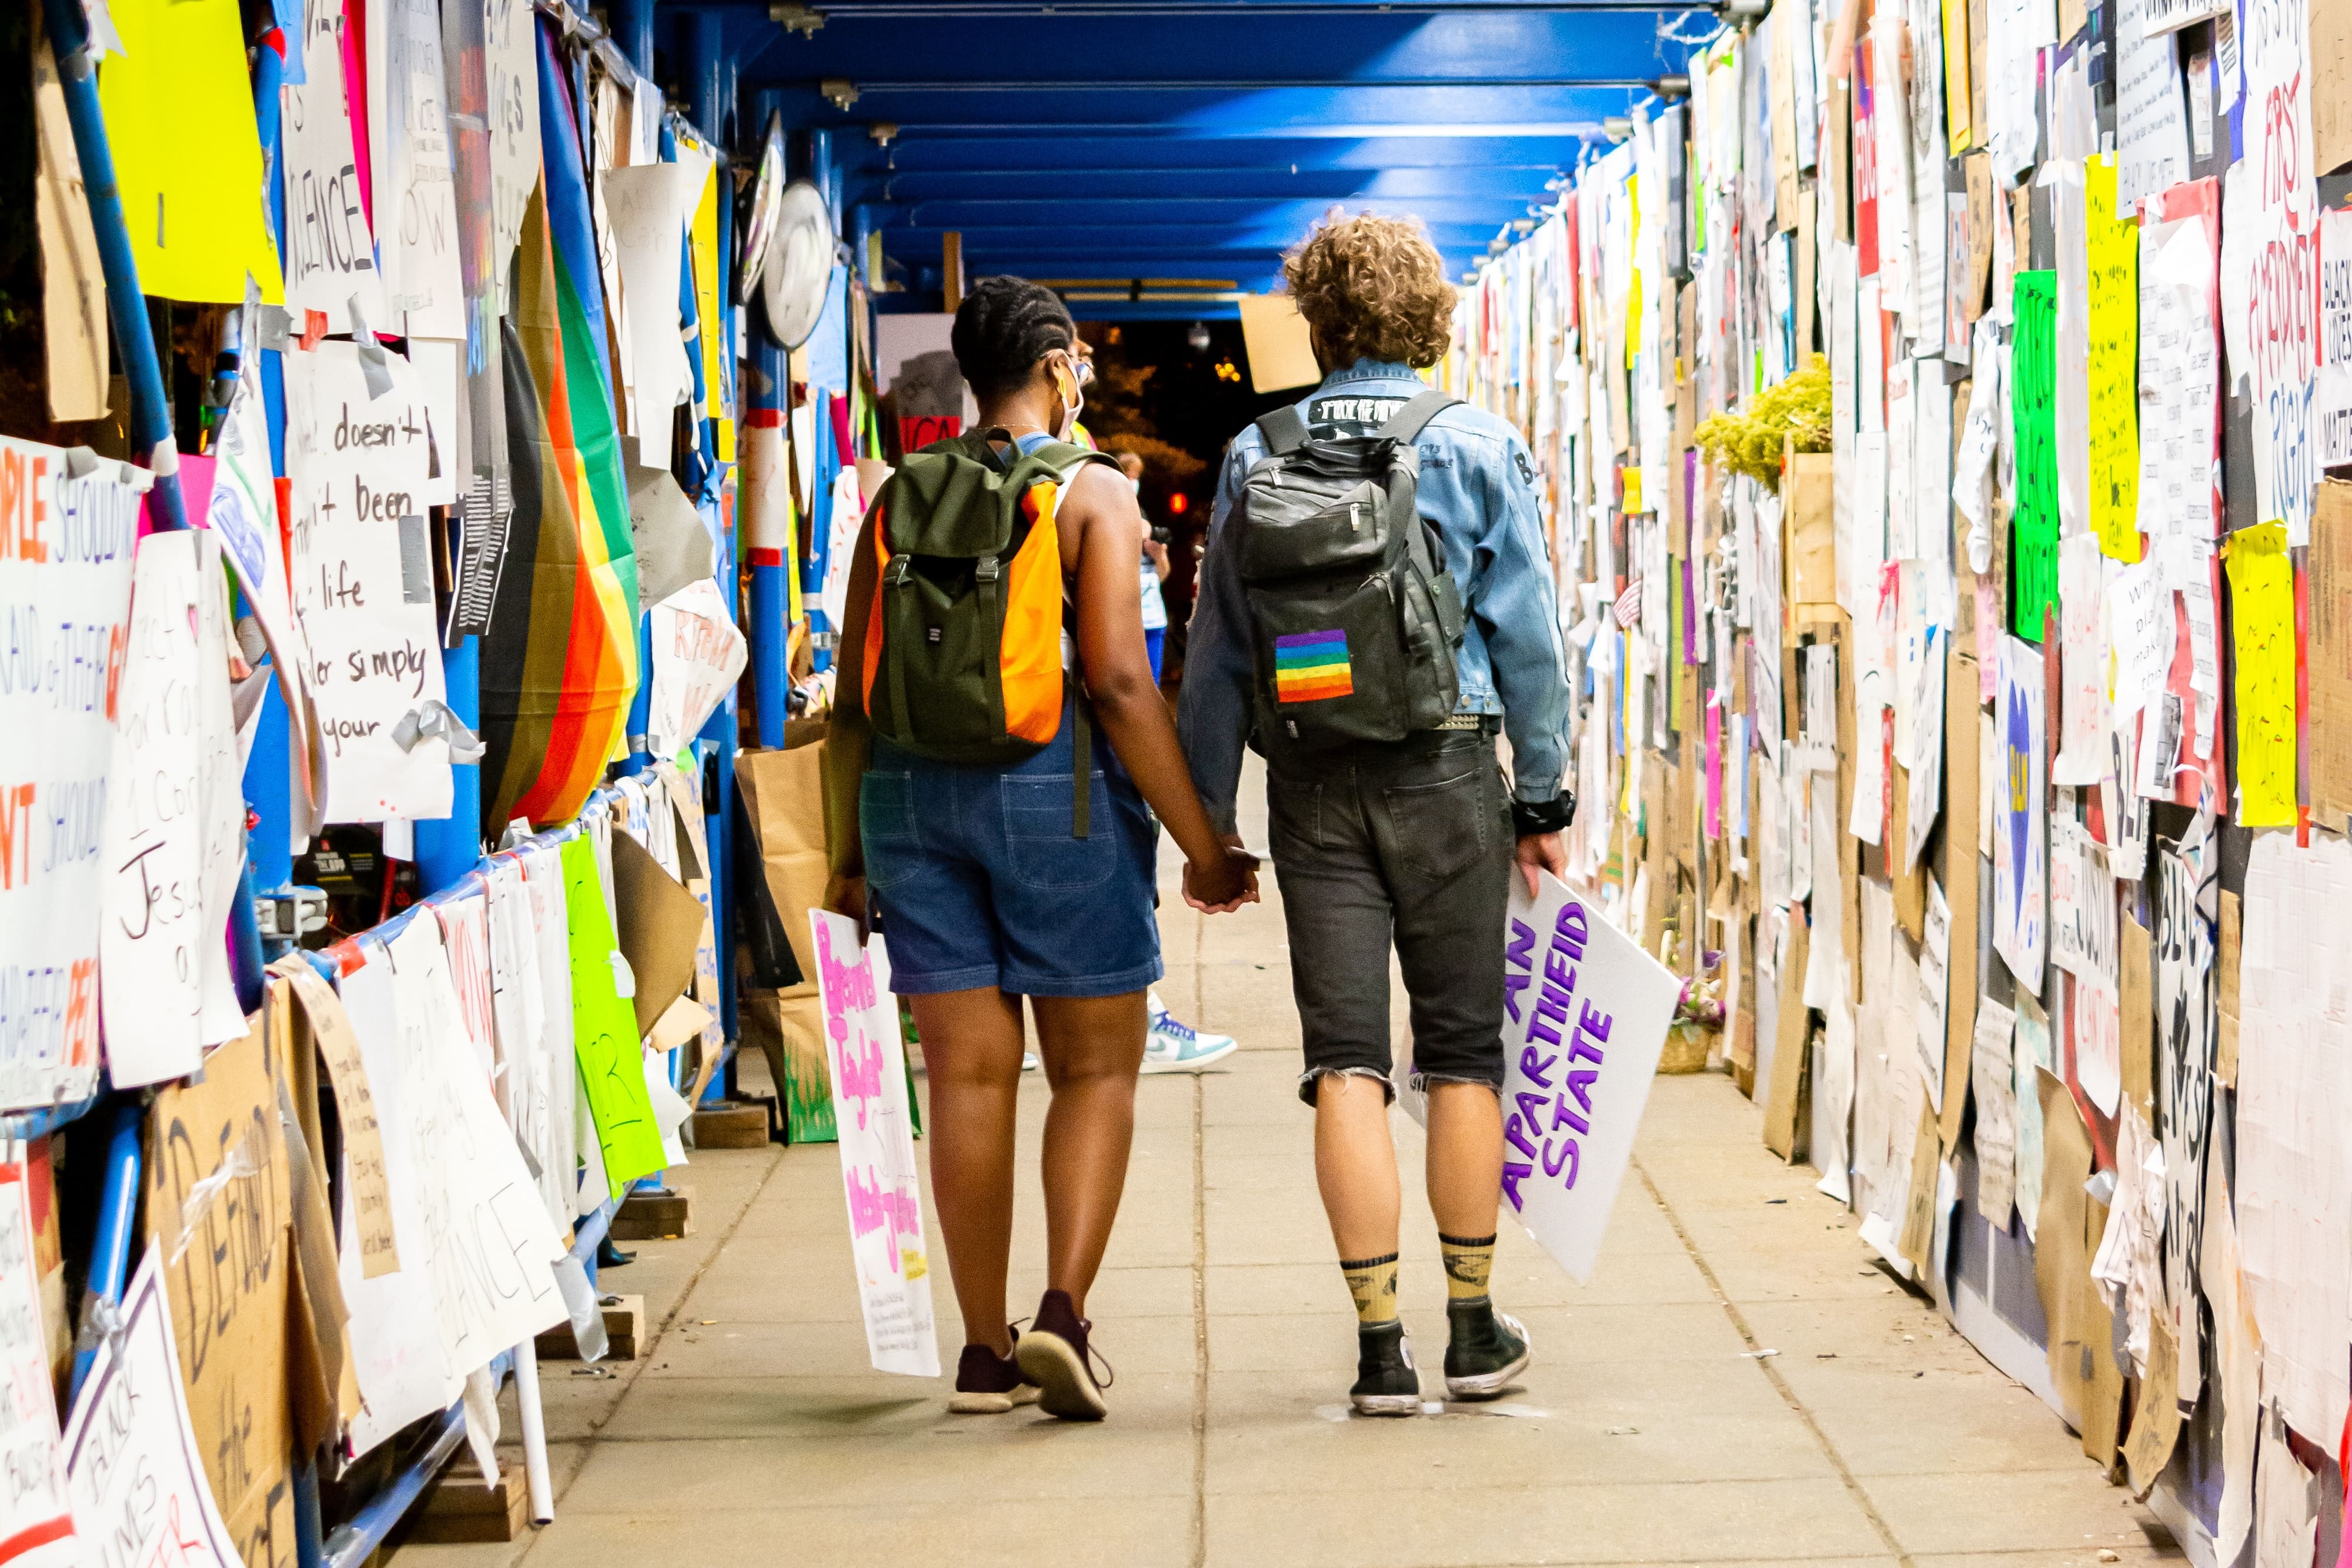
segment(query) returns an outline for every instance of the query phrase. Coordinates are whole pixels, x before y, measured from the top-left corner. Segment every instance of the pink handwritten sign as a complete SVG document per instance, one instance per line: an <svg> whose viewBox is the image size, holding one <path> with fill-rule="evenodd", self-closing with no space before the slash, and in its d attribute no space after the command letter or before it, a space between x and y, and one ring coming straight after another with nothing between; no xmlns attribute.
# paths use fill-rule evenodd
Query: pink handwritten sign
<svg viewBox="0 0 2352 1568"><path fill-rule="evenodd" d="M940 1372L918 1166L914 1158L908 1083L895 1005L888 995L887 958L880 940L862 940L854 921L814 909L809 917L832 1072L832 1090L845 1197L871 1363L877 1370L935 1378Z"/></svg>

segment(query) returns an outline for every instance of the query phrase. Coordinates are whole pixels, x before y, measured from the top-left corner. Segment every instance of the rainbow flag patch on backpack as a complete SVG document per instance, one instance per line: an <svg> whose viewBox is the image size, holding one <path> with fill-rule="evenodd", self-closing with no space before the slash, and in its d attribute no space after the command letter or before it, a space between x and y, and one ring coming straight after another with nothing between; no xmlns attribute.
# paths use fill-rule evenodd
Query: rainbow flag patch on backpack
<svg viewBox="0 0 2352 1568"><path fill-rule="evenodd" d="M1310 702L1350 695L1353 691L1350 663L1345 632L1339 629L1279 636L1275 639L1276 698L1281 703Z"/></svg>

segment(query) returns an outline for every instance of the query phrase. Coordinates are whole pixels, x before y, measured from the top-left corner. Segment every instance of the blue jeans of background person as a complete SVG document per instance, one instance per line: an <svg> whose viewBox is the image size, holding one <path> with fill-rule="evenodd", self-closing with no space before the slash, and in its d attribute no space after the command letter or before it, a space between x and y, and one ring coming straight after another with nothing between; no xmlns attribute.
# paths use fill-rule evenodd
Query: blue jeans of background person
<svg viewBox="0 0 2352 1568"><path fill-rule="evenodd" d="M1160 680L1166 635L1166 628L1146 628L1144 634L1151 673L1155 685Z"/></svg>
<svg viewBox="0 0 2352 1568"><path fill-rule="evenodd" d="M1121 995L1145 988L1163 976L1154 910L1156 827L1133 782L1097 728L1090 727L1089 836L1074 837L1073 710L1067 699L1055 741L1018 764L976 767L926 761L877 737L860 793L859 817L867 878L888 947L893 991L908 996L992 987L1015 994L1079 998Z"/></svg>

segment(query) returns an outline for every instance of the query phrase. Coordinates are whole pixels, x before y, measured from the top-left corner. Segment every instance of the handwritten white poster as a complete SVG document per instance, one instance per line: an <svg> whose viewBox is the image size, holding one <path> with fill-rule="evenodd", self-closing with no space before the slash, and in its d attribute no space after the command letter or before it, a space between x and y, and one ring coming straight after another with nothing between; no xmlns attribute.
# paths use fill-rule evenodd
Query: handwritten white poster
<svg viewBox="0 0 2352 1568"><path fill-rule="evenodd" d="M63 1439L76 1532L85 1541L104 1544L103 1561L136 1568L245 1568L217 1507L193 1433L157 1249L146 1249L121 1303L124 1323L121 1335L102 1338L72 1410Z"/></svg>
<svg viewBox="0 0 2352 1568"><path fill-rule="evenodd" d="M600 181L611 220L632 335L635 412L630 427L636 436L635 462L641 466L667 466L673 408L691 395L691 367L681 335L677 302L685 234L706 177L701 167L659 162L608 171Z"/></svg>
<svg viewBox="0 0 2352 1568"><path fill-rule="evenodd" d="M229 688L226 590L218 539L207 529L148 535L136 549L131 616L118 693L120 716L107 782L100 979L109 1070L118 1088L149 1083L194 1071L206 1048L244 1033L225 936L243 857L245 810Z"/></svg>
<svg viewBox="0 0 2352 1568"><path fill-rule="evenodd" d="M832 1072L832 1092L870 1362L877 1370L934 1378L940 1371L919 1179L914 1157L903 1046L879 944L861 944L855 923L827 911L810 911Z"/></svg>
<svg viewBox="0 0 2352 1568"><path fill-rule="evenodd" d="M83 1543L77 1537L61 1441L42 1309L40 1277L29 1198L31 1186L21 1143L0 1166L0 1460L8 1482L0 1491L0 1557L15 1568L70 1568L83 1560Z"/></svg>
<svg viewBox="0 0 2352 1568"><path fill-rule="evenodd" d="M1994 840L1995 885L1995 946L2025 992L2040 994L2047 936L2047 886L2045 831L2045 690L2042 655L2016 638L2002 638L1996 717L2001 773L1991 784L2000 799Z"/></svg>
<svg viewBox="0 0 2352 1568"><path fill-rule="evenodd" d="M2116 23L2120 47L2116 97L2118 218L2127 218L2142 199L2189 178L2189 146L2181 73L2175 39L2168 33L2150 33L2147 25L2148 12L2158 0L2123 0Z"/></svg>
<svg viewBox="0 0 2352 1568"><path fill-rule="evenodd" d="M351 329L350 307L355 298L367 321L389 326L373 235L357 171L342 64L343 11L340 5L318 5L304 8L302 58L306 80L281 89L284 172L286 306L291 310L318 310L327 314L331 331Z"/></svg>
<svg viewBox="0 0 2352 1568"><path fill-rule="evenodd" d="M533 9L527 0L485 0L483 62L488 78L493 212L492 276L502 291L530 199L540 179L541 162L536 29Z"/></svg>
<svg viewBox="0 0 2352 1568"><path fill-rule="evenodd" d="M2327 466L2352 463L2352 214L2332 209L2322 215L2319 232L2319 354L2317 394L2321 463Z"/></svg>
<svg viewBox="0 0 2352 1568"><path fill-rule="evenodd" d="M653 664L648 730L650 747L656 755L671 754L696 736L748 664L748 645L713 580L701 578L650 610Z"/></svg>
<svg viewBox="0 0 2352 1568"><path fill-rule="evenodd" d="M446 116L440 16L433 0L383 0L366 8L368 97L376 224L389 312L404 312L406 335L462 340L467 335L451 147ZM389 321L372 324L384 332L401 329Z"/></svg>
<svg viewBox="0 0 2352 1568"><path fill-rule="evenodd" d="M443 710L446 693L436 623L429 529L421 497L427 471L427 425L414 371L403 357L385 351L381 364L391 389L374 397L357 345L331 340L285 356L292 507L292 602L312 657L311 684L330 753L328 821L446 818L452 800L447 743L429 723Z"/></svg>
<svg viewBox="0 0 2352 1568"><path fill-rule="evenodd" d="M80 1099L93 1087L99 1061L101 846L122 656L130 631L132 553L145 472L92 455L0 437L0 597L10 632L0 682L0 728L11 740L0 752L0 1108L15 1110Z"/></svg>
<svg viewBox="0 0 2352 1568"><path fill-rule="evenodd" d="M1506 933L1505 1116L1504 1196L1510 1211L1572 1278L1590 1281L1680 993L1681 981L1564 885L1545 873L1540 897L1529 897L1522 882L1514 877Z"/></svg>

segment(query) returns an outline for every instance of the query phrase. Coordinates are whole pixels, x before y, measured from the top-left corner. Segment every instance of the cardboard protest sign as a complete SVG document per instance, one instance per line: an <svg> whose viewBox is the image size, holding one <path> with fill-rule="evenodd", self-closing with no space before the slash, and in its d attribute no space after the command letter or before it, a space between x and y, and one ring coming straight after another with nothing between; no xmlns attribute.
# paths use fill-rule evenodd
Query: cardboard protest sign
<svg viewBox="0 0 2352 1568"><path fill-rule="evenodd" d="M0 731L11 738L0 751L0 1109L21 1109L80 1099L91 1090L99 1065L101 891L108 879L100 851L123 657L130 631L133 548L144 472L50 447L0 437L0 601L10 607L10 678L0 684Z"/></svg>
<svg viewBox="0 0 2352 1568"><path fill-rule="evenodd" d="M666 870L647 850L626 833L615 834L612 849L617 932L620 948L632 972L635 989L630 998L637 1034L641 1039L693 982L702 930L708 917L702 903ZM674 820L666 797L659 803L661 819Z"/></svg>
<svg viewBox="0 0 2352 1568"><path fill-rule="evenodd" d="M666 1167L667 1161L645 1081L641 1041L629 1000L615 983L627 971L609 915L594 843L585 833L562 844L562 858L568 931L574 1045L582 1090L602 1147L605 1176L614 1189Z"/></svg>
<svg viewBox="0 0 2352 1568"><path fill-rule="evenodd" d="M306 1019L309 1040L326 1066L337 1109L346 1187L343 1206L355 1228L362 1276L373 1279L400 1267L381 1122L359 1040L339 996L299 954L272 966L271 972L287 979Z"/></svg>
<svg viewBox="0 0 2352 1568"><path fill-rule="evenodd" d="M294 1529L287 1348L291 1299L289 1170L278 1114L278 1071L259 1014L246 1035L210 1054L201 1083L173 1084L159 1093L150 1116L144 1180L148 1256L159 1260L195 1447L232 1542L248 1568L293 1559Z"/></svg>
<svg viewBox="0 0 2352 1568"><path fill-rule="evenodd" d="M446 709L426 506L431 432L420 382L406 359L376 347L329 340L284 358L289 416L287 460L292 493L290 576L293 609L311 656L310 685L330 755L326 821L338 822L446 817L450 809L449 749L438 719Z"/></svg>
<svg viewBox="0 0 2352 1568"><path fill-rule="evenodd" d="M1507 933L1504 1197L1511 1210L1551 1256L1579 1281L1590 1280L1681 991L1681 981L1556 879L1544 875L1542 896L1530 899L1522 882L1514 878Z"/></svg>
<svg viewBox="0 0 2352 1568"><path fill-rule="evenodd" d="M145 1251L121 1303L123 1326L120 1335L102 1338L72 1411L63 1439L76 1532L88 1541L107 1543L106 1560L123 1564L169 1564L171 1568L247 1568L215 1500L191 1423L160 1259L152 1247Z"/></svg>
<svg viewBox="0 0 2352 1568"><path fill-rule="evenodd" d="M861 944L855 922L826 911L811 910L809 919L819 973L827 1040L832 1057L835 1114L871 1364L877 1370L934 1378L940 1370L903 1047L879 944Z"/></svg>
<svg viewBox="0 0 2352 1568"><path fill-rule="evenodd" d="M0 1166L0 1375L6 1379L0 1396L0 1461L9 1482L0 1492L0 1560L21 1568L65 1568L83 1561L85 1543L77 1539L59 1432L45 1321L55 1322L45 1310L38 1232L33 1218L34 1166L19 1145Z"/></svg>
<svg viewBox="0 0 2352 1568"><path fill-rule="evenodd" d="M194 1071L206 1048L242 1034L245 1026L229 967L225 934L242 863L244 804L228 681L227 605L218 540L206 529L150 535L137 547L131 620L118 694L119 720L105 793L100 979L110 1074L118 1088L151 1083Z"/></svg>

